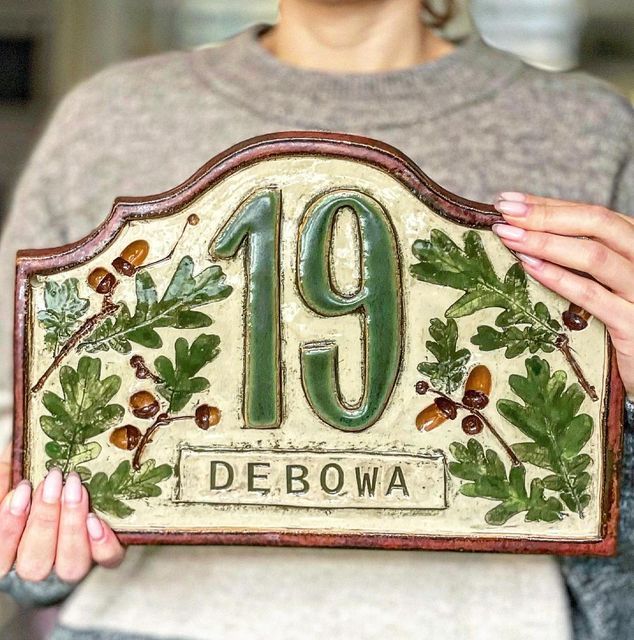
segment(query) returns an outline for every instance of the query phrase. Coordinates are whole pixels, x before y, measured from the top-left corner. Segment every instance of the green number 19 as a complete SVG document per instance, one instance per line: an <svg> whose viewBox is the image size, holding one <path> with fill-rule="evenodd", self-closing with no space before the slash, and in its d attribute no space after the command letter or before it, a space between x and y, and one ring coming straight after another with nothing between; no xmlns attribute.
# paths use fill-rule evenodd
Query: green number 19
<svg viewBox="0 0 634 640"><path fill-rule="evenodd" d="M379 419L389 400L397 378L403 350L401 276L395 232L386 213L378 202L366 194L351 191L330 192L308 207L301 222L298 242L297 277L299 292L308 308L322 317L337 317L355 313L361 321L363 357L363 394L356 404L346 403L341 394L338 367L338 346L331 341L307 343L301 346L302 381L308 402L322 421L342 431L357 432L366 429ZM275 428L281 423L280 305L280 242L281 198L278 192L267 190L255 194L241 205L215 241L212 249L218 257L232 257L246 243L245 268L247 275L247 287L244 420L247 428ZM360 288L354 295L345 295L335 290L329 261L337 213L343 208L350 208L356 218L360 234Z"/></svg>

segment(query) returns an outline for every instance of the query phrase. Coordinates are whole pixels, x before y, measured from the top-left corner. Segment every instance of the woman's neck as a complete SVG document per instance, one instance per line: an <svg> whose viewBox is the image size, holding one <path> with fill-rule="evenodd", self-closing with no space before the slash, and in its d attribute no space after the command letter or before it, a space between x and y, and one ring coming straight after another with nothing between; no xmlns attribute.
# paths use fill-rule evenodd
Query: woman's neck
<svg viewBox="0 0 634 640"><path fill-rule="evenodd" d="M261 37L262 45L281 62L297 67L339 73L374 73L405 68L438 58L452 51L453 46L437 36L421 22L421 0L280 0L280 21Z"/></svg>

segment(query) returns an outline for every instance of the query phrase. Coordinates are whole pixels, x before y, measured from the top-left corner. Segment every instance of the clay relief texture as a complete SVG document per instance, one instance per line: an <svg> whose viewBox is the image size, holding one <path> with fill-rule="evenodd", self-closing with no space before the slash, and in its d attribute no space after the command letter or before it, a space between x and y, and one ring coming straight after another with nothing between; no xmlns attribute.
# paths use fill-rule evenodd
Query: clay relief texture
<svg viewBox="0 0 634 640"><path fill-rule="evenodd" d="M104 513L123 518L134 512L134 500L161 496L161 483L173 475L170 464L160 464L146 452L156 431L178 421L188 421L200 429L208 429L220 421L220 408L197 402L196 396L209 388L210 366L218 354L221 341L219 335L199 332L213 323L208 306L229 296L232 289L224 283L225 277L221 268L215 264L198 271L191 257L185 256L176 264L168 281L157 285L151 274L151 267L170 259L175 247L166 258L144 265L150 247L145 240L137 240L126 247L112 265L113 271L98 267L88 276L86 289L101 298L100 311L89 316L90 301L81 295L78 279L70 278L61 282L46 281L43 298L44 308L37 316L50 357L49 365L33 388L34 392L44 389L41 400L47 413L40 418L40 426L49 439L45 446L47 468L58 467L66 474L76 470L88 488L93 506ZM104 374L100 353L121 358L121 367L130 366L147 387L130 395L123 390L121 376ZM111 473L91 471L91 464L102 454L102 446L95 438L109 431L109 443L126 452ZM149 363L135 351L136 346L159 351L163 346L161 328L181 329L184 335L176 340L172 354L164 353ZM119 278L135 278L135 301L133 306L116 298ZM63 362L73 352L82 354L75 368ZM62 393L52 392L53 382L58 383ZM196 225L197 218L191 215L187 225ZM127 411L133 417L129 424L125 419ZM191 342L185 335L193 329Z"/></svg>
<svg viewBox="0 0 634 640"><path fill-rule="evenodd" d="M39 422L48 439L45 446L47 468L58 467L66 474L76 470L87 487L95 509L120 519L134 514L136 500L161 497L163 483L175 474L171 465L152 456L152 443L160 431L179 421L205 431L221 422L221 408L208 403L207 392L221 346L221 336L211 332L213 305L232 294L217 263L199 269L189 254L172 262L173 254L187 228L198 224L198 216L192 213L168 255L148 263L149 242L135 239L107 269L98 265L82 283L76 278L46 282L37 321L48 356L32 389L46 409ZM560 321L543 302L531 300L526 275L517 263L502 274L497 273L476 230L464 233L462 247L437 228L427 240L414 241L411 274L418 281L462 292L440 318L432 318L418 370L423 377L416 385L417 394L431 398L417 415L416 428L426 433L460 419L464 437L448 446L448 471L458 484L461 496L492 503L484 518L487 525L500 526L514 518L551 523L568 516L582 518L590 502L591 457L584 450L593 432L593 419L581 411L584 401L598 398L575 357L570 330L584 328L570 309ZM299 243L299 289L305 303L319 315L342 315L364 309L368 359L374 376L364 376L371 389L364 412L348 409L338 400L338 385L322 390L337 362L335 350L326 360L323 345L303 345L304 385L312 411L321 419L324 428L357 434L379 419L396 379L403 337L400 332L401 294L395 235L384 210L369 197L330 194L309 210ZM250 300L266 294L258 308L258 327L268 320L269 328L248 335L252 351L272 357L251 366L271 366L245 378L261 386L245 396L244 419L256 426L277 425L281 419L277 324L279 257L249 252L249 273L266 273L268 278L253 278L267 290L253 289ZM358 206L362 232L373 233L373 260L363 262L364 291L347 298L328 289L328 225L343 204ZM267 190L244 202L237 219L250 215L262 226L250 231L270 240L265 246L279 247L279 196ZM475 359L474 352L500 351L518 366L502 385L503 396L492 403L492 370ZM460 340L460 319L488 309L500 310L492 324L479 324L465 347ZM218 256L234 256L247 232L229 224L216 244ZM131 393L123 388L121 373L127 367L143 387ZM103 457L104 436L121 454L105 469ZM542 355L560 351L567 370L554 370ZM126 277L134 280L132 300L120 297L118 285ZM168 273L157 283L154 265L169 264ZM165 341L165 330L177 330L178 338ZM325 290L332 308L322 308Z"/></svg>
<svg viewBox="0 0 634 640"><path fill-rule="evenodd" d="M590 500L587 490L592 476L586 471L593 461L583 450L593 432L593 419L580 410L587 395L595 401L596 395L574 357L568 336L543 302L533 303L529 296L526 276L518 263L511 266L503 277L496 273L477 232L464 233L464 249L460 247L442 231L433 229L428 240L417 240L411 249L418 261L411 266L411 276L421 281L462 291L463 295L447 308L444 319L431 319L426 347L428 358L417 366L423 377L416 385L417 394L433 396L433 400L416 417L416 427L422 431L431 431L460 416L467 442L455 441L450 446L451 460L448 466L450 474L460 481L460 493L466 497L489 500L494 504L484 517L489 525L502 525L520 513L527 521L555 522L570 513L582 519ZM518 372L508 378L508 398L499 399L493 410L489 405L492 382L492 372L483 364L469 366L473 355L468 348L458 348L458 319L488 308L501 309L494 326L480 325L469 341L483 352L504 349L506 359L518 359ZM549 362L537 355L525 358L526 353L550 353L556 349L561 351L577 381L568 385L568 373L562 370L552 371ZM499 449L484 447L477 437L487 429L497 442ZM497 426L502 420L513 426L516 436L508 443ZM530 468L532 480L526 480Z"/></svg>

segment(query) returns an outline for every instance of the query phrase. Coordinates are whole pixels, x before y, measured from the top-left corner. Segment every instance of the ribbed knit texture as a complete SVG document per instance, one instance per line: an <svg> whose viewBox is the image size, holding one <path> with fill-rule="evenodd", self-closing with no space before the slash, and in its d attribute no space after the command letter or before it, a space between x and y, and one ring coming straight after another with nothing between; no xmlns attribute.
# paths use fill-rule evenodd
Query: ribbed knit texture
<svg viewBox="0 0 634 640"><path fill-rule="evenodd" d="M143 59L104 71L72 92L60 106L21 180L0 246L0 289L6 293L13 288L13 254L17 248L51 246L78 239L104 220L115 196L153 194L180 183L217 152L241 140L262 133L292 129L330 129L376 137L401 149L444 187L470 198L489 202L498 190L518 190L606 205L634 214L633 118L630 106L601 83L577 74L548 74L527 67L513 57L487 47L476 37L443 59L404 70L377 74L331 74L296 69L280 63L259 45L256 26L222 46ZM305 638L400 638L563 640L569 636L569 604L557 562L554 558L403 552L243 548L132 548L124 565L114 573L96 568L66 603L57 640L145 638ZM624 496L623 554L616 560L568 561L564 572L576 604L574 621L580 640L619 640L634 637L634 628L629 611L634 598L633 569L632 475ZM11 341L9 321L3 322L0 349L0 396L9 398ZM12 575L0 585L24 596L30 589ZM12 296L0 298L0 317L12 318ZM60 583L51 586L50 598L59 598ZM628 464L632 465L632 442L628 440ZM5 401L5 438L9 404Z"/></svg>

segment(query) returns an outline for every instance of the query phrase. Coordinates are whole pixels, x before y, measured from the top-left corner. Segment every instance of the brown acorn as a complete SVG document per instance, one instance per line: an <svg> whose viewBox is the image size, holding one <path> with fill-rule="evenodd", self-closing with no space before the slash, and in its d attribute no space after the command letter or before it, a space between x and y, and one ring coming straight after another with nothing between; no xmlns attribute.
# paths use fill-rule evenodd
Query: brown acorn
<svg viewBox="0 0 634 640"><path fill-rule="evenodd" d="M465 392L462 401L465 406L474 409L482 409L488 405L492 384L492 380L490 370L484 365L477 365L470 372L465 385Z"/></svg>
<svg viewBox="0 0 634 640"><path fill-rule="evenodd" d="M572 303L570 303L569 308L562 313L562 320L567 328L572 331L581 331L588 327L588 321L591 316L591 314L579 306Z"/></svg>
<svg viewBox="0 0 634 640"><path fill-rule="evenodd" d="M109 440L115 446L121 449L128 450L132 450L136 448L142 436L141 431L136 426L128 424L114 429L110 435Z"/></svg>
<svg viewBox="0 0 634 640"><path fill-rule="evenodd" d="M430 431L438 427L445 422L448 418L439 408L435 402L434 402L421 411L416 418L416 426L419 431Z"/></svg>
<svg viewBox="0 0 634 640"><path fill-rule="evenodd" d="M136 240L125 247L119 256L112 263L112 265L118 273L124 276L130 277L134 275L138 268L143 264L149 253L149 245L147 241L143 240Z"/></svg>
<svg viewBox="0 0 634 640"><path fill-rule="evenodd" d="M89 274L87 281L90 287L98 293L104 295L112 292L116 283L116 279L114 275L102 267L98 267Z"/></svg>
<svg viewBox="0 0 634 640"><path fill-rule="evenodd" d="M160 408L159 402L157 400L150 392L144 391L140 391L135 393L130 397L129 402L130 408L134 416L141 419L149 419L155 416L159 412Z"/></svg>
<svg viewBox="0 0 634 640"><path fill-rule="evenodd" d="M465 434L470 435L477 435L482 432L484 426L482 420L478 416L474 415L468 415L463 418L462 423L462 429Z"/></svg>
<svg viewBox="0 0 634 640"><path fill-rule="evenodd" d="M219 408L214 406L210 406L206 404L202 404L197 407L195 411L195 422L198 427L203 430L208 430L209 428L218 424L221 417L221 412Z"/></svg>

